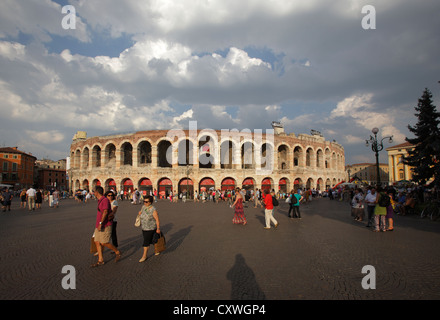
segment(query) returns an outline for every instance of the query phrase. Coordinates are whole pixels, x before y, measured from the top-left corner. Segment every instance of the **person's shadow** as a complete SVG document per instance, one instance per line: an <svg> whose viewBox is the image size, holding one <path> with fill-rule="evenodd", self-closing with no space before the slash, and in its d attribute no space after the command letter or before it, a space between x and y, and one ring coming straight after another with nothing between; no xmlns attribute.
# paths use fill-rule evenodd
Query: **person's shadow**
<svg viewBox="0 0 440 320"><path fill-rule="evenodd" d="M227 275L227 279L231 281L231 300L265 300L266 298L264 293L260 288L257 282L254 274L252 270L246 263L244 258L241 254L237 254L236 257L234 266L228 271Z"/></svg>

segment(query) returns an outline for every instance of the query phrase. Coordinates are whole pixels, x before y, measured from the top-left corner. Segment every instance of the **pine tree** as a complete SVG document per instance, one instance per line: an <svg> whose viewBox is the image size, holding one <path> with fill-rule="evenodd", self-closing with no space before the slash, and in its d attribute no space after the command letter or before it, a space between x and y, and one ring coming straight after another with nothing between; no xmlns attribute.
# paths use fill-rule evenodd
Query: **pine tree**
<svg viewBox="0 0 440 320"><path fill-rule="evenodd" d="M418 105L414 109L418 112L414 115L418 118L418 123L414 126L407 125L409 130L416 137L411 139L406 136L406 141L414 145L414 149L408 152L410 154L403 159L404 163L413 167L413 180L423 185L433 177L436 185L440 185L440 130L439 126L440 122L440 114L433 104L431 92L426 87L422 96L418 101Z"/></svg>

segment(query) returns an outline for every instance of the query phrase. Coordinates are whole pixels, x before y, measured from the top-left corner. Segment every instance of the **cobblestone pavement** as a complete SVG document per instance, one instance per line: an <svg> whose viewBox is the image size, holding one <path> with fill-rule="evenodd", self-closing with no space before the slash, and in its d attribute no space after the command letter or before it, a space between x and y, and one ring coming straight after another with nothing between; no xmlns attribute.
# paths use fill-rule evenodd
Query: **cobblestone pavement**
<svg viewBox="0 0 440 320"><path fill-rule="evenodd" d="M357 299L440 299L440 223L409 216L395 218L395 232L374 233L362 223L351 220L349 204L323 198L301 207L302 220L288 219L287 214L288 206L283 201L275 214L280 227L264 230L264 214L262 209L244 208L249 223L245 226L232 224L233 211L226 204L200 203L171 203L164 201L156 203L168 249L162 254L156 257L151 246L148 261L140 264L142 237L139 228L134 227L135 217L141 206L125 201L121 203L118 213L118 238L122 259L115 264L113 254L107 250L104 255L105 265L97 268L89 268L96 258L88 252L96 214L96 201L82 205L72 200L63 200L59 208L48 208L46 203L41 211L30 211L18 208L18 201L14 199L12 212L0 212L0 299L17 300L39 299L52 300L150 299L161 300L235 300L248 299L291 300L330 299L334 300ZM67 264L76 269L76 290L66 290L61 286L64 275L61 270ZM362 267L372 265L376 271L376 289L362 289Z"/></svg>

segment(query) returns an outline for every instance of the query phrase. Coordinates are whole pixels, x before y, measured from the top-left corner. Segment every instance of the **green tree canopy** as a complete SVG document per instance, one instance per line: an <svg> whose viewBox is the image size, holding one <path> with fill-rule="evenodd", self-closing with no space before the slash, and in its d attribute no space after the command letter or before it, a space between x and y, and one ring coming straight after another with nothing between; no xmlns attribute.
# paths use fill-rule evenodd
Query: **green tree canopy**
<svg viewBox="0 0 440 320"><path fill-rule="evenodd" d="M415 137L411 138L406 137L406 141L416 146L413 150L409 151L409 155L403 159L404 163L413 167L413 180L421 184L425 184L429 179L434 178L435 184L440 185L440 130L439 126L440 122L440 115L433 103L431 93L426 87L422 96L418 101L418 105L414 109L418 112L414 115L419 119L415 126L408 125L409 131L413 133Z"/></svg>

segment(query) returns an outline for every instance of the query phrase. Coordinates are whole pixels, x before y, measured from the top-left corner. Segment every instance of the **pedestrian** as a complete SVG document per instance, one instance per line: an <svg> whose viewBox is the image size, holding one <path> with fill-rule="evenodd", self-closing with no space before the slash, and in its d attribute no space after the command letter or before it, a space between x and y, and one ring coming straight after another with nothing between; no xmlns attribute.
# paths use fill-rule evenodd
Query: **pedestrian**
<svg viewBox="0 0 440 320"><path fill-rule="evenodd" d="M233 221L232 219L233 224L241 224L245 225L248 223L244 214L243 201L243 197L240 191L240 188L236 187L236 197L235 201L231 206L231 208L235 208L235 211Z"/></svg>
<svg viewBox="0 0 440 320"><path fill-rule="evenodd" d="M104 190L100 185L95 188L94 194L98 201L96 222L95 225L94 240L97 248L98 254L98 259L97 263L93 264L92 267L104 265L103 254L103 247L106 247L112 250L116 255L115 262L119 261L121 257L121 253L114 245L110 243L110 240L112 232L112 221L109 217L112 213L111 209L111 205L109 199L104 196Z"/></svg>
<svg viewBox="0 0 440 320"><path fill-rule="evenodd" d="M379 232L380 231L385 232L386 230L386 226L385 222L386 220L387 208L390 204L390 200L388 195L379 187L377 188L378 194L376 198L376 204L374 213L375 215L375 232Z"/></svg>
<svg viewBox="0 0 440 320"><path fill-rule="evenodd" d="M30 211L35 210L35 202L36 190L32 187L30 187L26 192L28 202L29 210Z"/></svg>
<svg viewBox="0 0 440 320"><path fill-rule="evenodd" d="M20 198L21 202L20 204L20 208L25 208L26 206L26 190L24 189L23 188L20 194Z"/></svg>
<svg viewBox="0 0 440 320"><path fill-rule="evenodd" d="M390 199L390 203L388 207L387 208L387 212L386 217L385 217L388 222L388 229L387 227L386 231L393 231L394 229L393 220L394 216L395 200L395 192L394 188L390 187L387 191L387 193Z"/></svg>
<svg viewBox="0 0 440 320"><path fill-rule="evenodd" d="M289 206L290 204L290 206L288 214L289 218L296 218L301 219L300 208L300 202L303 201L304 197L301 194L299 188L295 194L294 190L291 191L290 200ZM292 216L290 213L292 210Z"/></svg>
<svg viewBox="0 0 440 320"><path fill-rule="evenodd" d="M363 202L364 200L363 196L362 191L360 188L356 188L353 195L351 203L351 213L354 218L354 220L359 221L363 221L364 217L364 206Z"/></svg>
<svg viewBox="0 0 440 320"><path fill-rule="evenodd" d="M105 198L106 196L109 200L111 205L111 209L112 213L110 217L112 221L112 231L111 235L112 243L115 248L118 248L117 231L116 233L117 225L116 215L118 208L118 202L116 199L116 194L111 191L109 191L105 193Z"/></svg>
<svg viewBox="0 0 440 320"><path fill-rule="evenodd" d="M35 203L36 209L40 209L42 208L43 196L43 190L40 189L36 190L35 201Z"/></svg>
<svg viewBox="0 0 440 320"><path fill-rule="evenodd" d="M147 255L149 247L153 242L153 238L155 233L160 234L160 223L158 214L156 209L153 205L154 197L148 195L144 200L144 205L139 212L140 218L143 237L143 254L139 262L143 262L147 259Z"/></svg>
<svg viewBox="0 0 440 320"><path fill-rule="evenodd" d="M369 191L367 191L367 194L364 200L364 202L367 206L367 223L366 227L371 227L373 223L373 219L375 210L377 197L377 193L375 187L371 187Z"/></svg>
<svg viewBox="0 0 440 320"><path fill-rule="evenodd" d="M270 229L270 223L272 222L276 228L278 227L278 223L276 219L273 216L273 210L274 206L273 205L272 196L269 189L265 189L264 191L265 197L264 195L265 215L265 221L266 225L263 229Z"/></svg>
<svg viewBox="0 0 440 320"><path fill-rule="evenodd" d="M11 204L13 196L14 195L10 192L8 188L5 188L3 193L2 194L3 201L2 203L3 207L2 208L4 213L6 210L11 211Z"/></svg>
<svg viewBox="0 0 440 320"><path fill-rule="evenodd" d="M263 207L262 203L261 205L260 197L260 193L261 191L257 188L255 193L254 194L254 204L255 202L254 208L258 208L258 206Z"/></svg>

